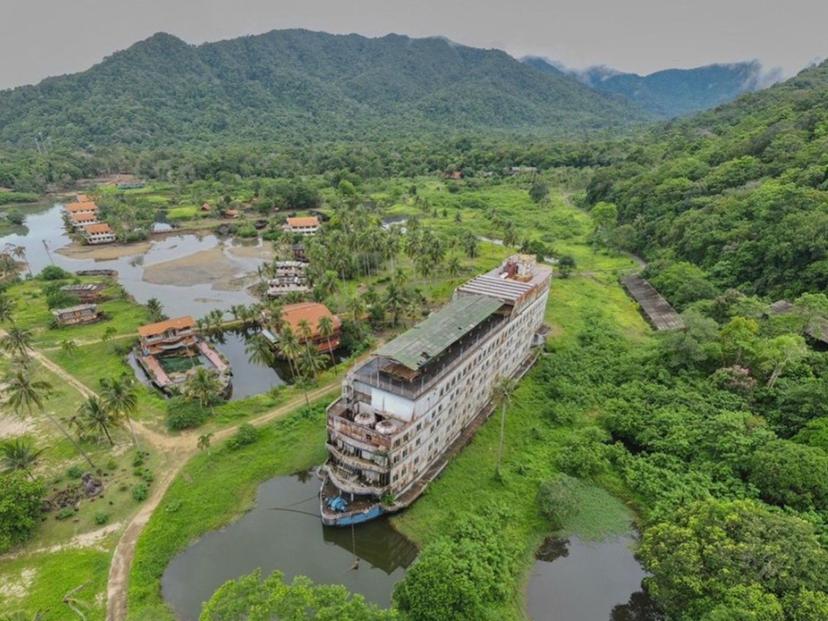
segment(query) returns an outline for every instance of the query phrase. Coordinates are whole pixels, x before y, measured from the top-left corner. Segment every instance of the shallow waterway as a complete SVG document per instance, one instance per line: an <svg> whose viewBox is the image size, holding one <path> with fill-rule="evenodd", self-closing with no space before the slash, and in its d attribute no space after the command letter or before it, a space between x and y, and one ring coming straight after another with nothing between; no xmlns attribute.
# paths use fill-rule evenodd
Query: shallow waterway
<svg viewBox="0 0 828 621"><path fill-rule="evenodd" d="M259 486L255 506L240 519L221 529L206 534L173 559L162 577L162 595L181 621L196 621L204 602L225 582L261 568L263 576L280 569L288 580L298 575L308 576L317 583L345 585L350 591L362 594L369 600L383 606L389 605L393 588L417 554L416 546L390 526L387 520L381 519L351 529L326 527L320 522L318 493L320 482L310 471L291 476L274 478Z"/></svg>
<svg viewBox="0 0 828 621"><path fill-rule="evenodd" d="M536 554L536 561L529 580L526 597L527 612L533 621L658 621L662 619L648 596L642 589L642 579L647 575L632 552L637 542L633 534L607 538L601 541L586 541L574 536L568 539L548 538Z"/></svg>
<svg viewBox="0 0 828 621"><path fill-rule="evenodd" d="M228 310L232 305L252 303L256 301L245 289L246 280L262 264L267 253L258 241L252 250L250 245L223 240L210 233L173 233L135 244L80 247L74 245L64 229L61 204L26 210L25 230L0 237L0 246L8 243L24 247L33 272L37 273L51 263L69 271L96 269L118 270L118 281L141 304L154 297L160 300L168 317L189 314L199 318L214 308ZM177 279L165 278L165 272L177 272ZM176 269L176 261L185 261L184 269ZM148 270L153 278L144 278ZM195 254L195 259L188 261Z"/></svg>

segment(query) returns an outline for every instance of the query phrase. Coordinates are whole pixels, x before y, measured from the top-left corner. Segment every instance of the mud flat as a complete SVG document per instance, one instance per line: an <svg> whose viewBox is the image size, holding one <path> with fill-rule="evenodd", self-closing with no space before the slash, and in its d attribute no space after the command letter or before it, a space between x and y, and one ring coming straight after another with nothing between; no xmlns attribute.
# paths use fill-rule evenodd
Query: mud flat
<svg viewBox="0 0 828 621"><path fill-rule="evenodd" d="M146 241L129 244L111 244L96 246L84 245L74 242L56 250L57 253L72 259L81 260L107 261L137 255L145 254L151 248L151 242Z"/></svg>
<svg viewBox="0 0 828 621"><path fill-rule="evenodd" d="M251 277L244 273L245 269L228 258L221 247L200 251L183 257L144 266L143 280L148 283L162 285L169 285L183 287L208 284L217 290L232 291L242 289Z"/></svg>

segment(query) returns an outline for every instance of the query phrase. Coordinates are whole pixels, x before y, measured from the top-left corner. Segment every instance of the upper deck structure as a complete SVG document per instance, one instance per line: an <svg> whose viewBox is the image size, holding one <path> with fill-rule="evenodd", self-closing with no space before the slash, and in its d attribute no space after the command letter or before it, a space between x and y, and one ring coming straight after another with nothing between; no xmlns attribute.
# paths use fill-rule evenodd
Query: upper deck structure
<svg viewBox="0 0 828 621"><path fill-rule="evenodd" d="M537 332L541 329L548 295L551 271L529 257L518 254L506 260L502 265L458 287L449 303L405 333L381 347L369 360L351 370L343 383L342 396L327 409L328 459L322 493L322 518L326 524L343 525L361 522L410 505L487 418L494 387L501 379L521 375L533 359L533 345L538 344Z"/></svg>

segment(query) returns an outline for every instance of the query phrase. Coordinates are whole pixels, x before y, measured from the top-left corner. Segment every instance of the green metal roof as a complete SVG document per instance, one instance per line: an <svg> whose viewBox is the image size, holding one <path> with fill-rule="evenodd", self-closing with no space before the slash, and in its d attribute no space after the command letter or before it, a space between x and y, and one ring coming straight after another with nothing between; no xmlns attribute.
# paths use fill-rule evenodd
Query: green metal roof
<svg viewBox="0 0 828 621"><path fill-rule="evenodd" d="M412 370L417 370L467 334L502 306L501 301L491 297L480 295L461 295L400 336L386 344L378 350L377 354L394 360Z"/></svg>

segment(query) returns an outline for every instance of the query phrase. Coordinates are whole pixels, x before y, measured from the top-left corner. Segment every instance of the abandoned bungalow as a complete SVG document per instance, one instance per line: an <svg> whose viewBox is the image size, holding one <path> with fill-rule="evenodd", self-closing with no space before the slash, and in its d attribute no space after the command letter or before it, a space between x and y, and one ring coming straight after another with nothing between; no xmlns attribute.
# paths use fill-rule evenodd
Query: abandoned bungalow
<svg viewBox="0 0 828 621"><path fill-rule="evenodd" d="M94 202L87 200L86 201L66 204L64 207L65 212L69 215L82 214L97 214L98 208Z"/></svg>
<svg viewBox="0 0 828 621"><path fill-rule="evenodd" d="M299 261L274 261L275 272L275 276L269 280L267 294L270 297L279 297L287 295L290 293L307 293L310 289L309 279L307 275L307 263Z"/></svg>
<svg viewBox="0 0 828 621"><path fill-rule="evenodd" d="M282 309L282 321L285 326L289 327L300 343L305 344L307 340L303 333L303 327L306 322L310 332L309 340L321 353L329 353L339 348L341 336L341 322L338 316L334 315L324 304L313 302L302 303L285 305ZM331 334L325 334L320 324L324 317L330 318Z"/></svg>
<svg viewBox="0 0 828 621"><path fill-rule="evenodd" d="M291 233L305 235L312 235L318 232L320 225L319 217L313 216L300 216L298 217L288 217L286 221L285 230Z"/></svg>
<svg viewBox="0 0 828 621"><path fill-rule="evenodd" d="M195 368L202 366L214 372L222 383L225 392L229 391L231 370L226 360L196 333L194 319L188 315L142 326L138 328L139 342L136 360L150 378L153 384L165 392L170 392L189 378Z"/></svg>
<svg viewBox="0 0 828 621"><path fill-rule="evenodd" d="M96 223L83 227L83 236L87 244L93 245L109 243L116 241L116 237L111 227L106 223Z"/></svg>
<svg viewBox="0 0 828 621"><path fill-rule="evenodd" d="M367 361L351 369L343 383L341 396L327 410L328 457L321 494L322 522L331 525L351 525L409 506L490 415L494 388L501 379L520 376L531 366L536 354L534 347L544 342L541 332L552 272L522 254L507 259L501 266L458 287L448 304L405 333L383 346Z"/></svg>
<svg viewBox="0 0 828 621"><path fill-rule="evenodd" d="M80 325L96 322L102 317L102 313L98 311L96 304L82 304L76 306L51 310L57 324L62 327Z"/></svg>
<svg viewBox="0 0 828 621"><path fill-rule="evenodd" d="M76 230L80 230L89 225L96 224L98 223L97 212L80 212L76 213L70 213L68 217L71 226Z"/></svg>
<svg viewBox="0 0 828 621"><path fill-rule="evenodd" d="M60 291L76 297L83 303L89 303L97 301L102 297L102 293L105 288L104 283L79 283L61 286Z"/></svg>

